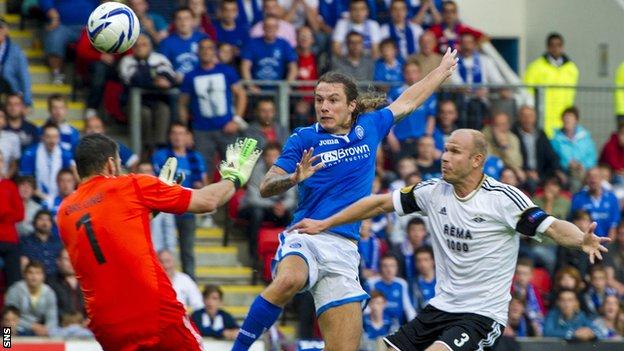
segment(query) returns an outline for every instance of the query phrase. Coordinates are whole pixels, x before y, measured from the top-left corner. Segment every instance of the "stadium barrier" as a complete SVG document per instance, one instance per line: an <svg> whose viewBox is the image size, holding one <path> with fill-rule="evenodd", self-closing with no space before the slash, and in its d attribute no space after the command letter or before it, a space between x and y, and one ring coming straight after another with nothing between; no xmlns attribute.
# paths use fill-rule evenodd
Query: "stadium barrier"
<svg viewBox="0 0 624 351"><path fill-rule="evenodd" d="M610 340L591 342L569 342L556 338L516 338L517 343L518 341L520 351L598 351L620 351L624 350L624 341L608 341Z"/></svg>
<svg viewBox="0 0 624 351"><path fill-rule="evenodd" d="M473 113L482 123L485 116L479 114L479 102L489 109L494 104L503 108L518 108L525 104L536 107L539 124L543 123L546 108L544 102L548 89L566 90L571 89L575 90L575 104L580 110L581 119L580 123L590 131L597 147L600 148L614 130L616 126L613 99L615 90L624 90L624 87L602 86L579 86L575 87L563 86L493 85L443 85L438 92L438 98L452 99L459 106L460 118L471 118L466 113ZM302 102L312 109L314 81L243 81L249 98L247 113L248 117L252 116L254 103L261 98L269 98L275 100L279 122L289 129L309 124L311 119L302 119L296 114L297 105ZM129 95L130 112L129 116L131 147L136 154L141 152L141 127L140 110L142 94L156 92L139 88L131 88ZM396 83L368 81L357 81L360 91L386 92L393 86L401 85ZM176 88L165 92L174 98L180 93ZM252 86L260 86L264 89L257 93L248 88Z"/></svg>
<svg viewBox="0 0 624 351"><path fill-rule="evenodd" d="M46 338L29 338L20 337L11 339L9 346L6 345L6 338L3 342L3 349L9 349L19 351L102 351L101 345L93 340L57 340ZM233 342L210 339L203 339L203 345L205 350L216 351L230 351ZM264 351L265 347L264 342L258 341L250 347L250 351Z"/></svg>

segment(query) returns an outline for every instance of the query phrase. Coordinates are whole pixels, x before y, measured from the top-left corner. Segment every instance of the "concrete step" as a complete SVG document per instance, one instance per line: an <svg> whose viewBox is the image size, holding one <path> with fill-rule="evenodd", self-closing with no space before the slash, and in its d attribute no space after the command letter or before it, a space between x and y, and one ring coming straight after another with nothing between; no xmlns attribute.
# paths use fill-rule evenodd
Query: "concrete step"
<svg viewBox="0 0 624 351"><path fill-rule="evenodd" d="M244 319L247 315L249 310L249 306L242 306L228 305L224 305L223 308L226 311L231 314L234 318L239 319Z"/></svg>
<svg viewBox="0 0 624 351"><path fill-rule="evenodd" d="M265 287L261 285L225 285L220 287L224 293L224 305L243 305L247 306L251 305L251 304L258 294L260 294Z"/></svg>
<svg viewBox="0 0 624 351"><path fill-rule="evenodd" d="M16 43L24 50L32 48L33 44L34 33L33 30L25 29L27 30L11 29L9 31L9 35L12 41Z"/></svg>
<svg viewBox="0 0 624 351"><path fill-rule="evenodd" d="M84 127L84 121L81 119L68 119L68 123L80 131L82 131ZM48 117L44 118L29 118L29 120L37 126L41 127L46 122L47 118Z"/></svg>
<svg viewBox="0 0 624 351"><path fill-rule="evenodd" d="M29 63L30 64L38 65L42 65L46 62L45 61L44 57L45 55L42 49L37 49L27 48L24 52Z"/></svg>
<svg viewBox="0 0 624 351"><path fill-rule="evenodd" d="M198 284L237 285L250 285L252 269L249 267L239 267L235 266L227 267L202 267L198 266L196 269L196 276Z"/></svg>
<svg viewBox="0 0 624 351"><path fill-rule="evenodd" d="M55 84L49 84L37 83L32 85L32 93L34 97L46 97L51 94L71 95L71 86L68 84L57 85Z"/></svg>
<svg viewBox="0 0 624 351"><path fill-rule="evenodd" d="M85 106L84 102L76 101L68 101L68 114L67 118L70 122L70 124L75 120L82 124L82 119L83 113ZM31 115L33 119L42 118L46 118L49 114L47 107L47 99L34 99L33 104L33 111Z"/></svg>
<svg viewBox="0 0 624 351"><path fill-rule="evenodd" d="M34 64L33 62L29 62L29 66L28 68L31 78L31 82L34 84L40 83L43 84L51 84L51 72L48 66Z"/></svg>
<svg viewBox="0 0 624 351"><path fill-rule="evenodd" d="M221 245L223 238L224 233L223 229L219 227L207 228L199 228L198 226L196 233L196 244L217 245Z"/></svg>
<svg viewBox="0 0 624 351"><path fill-rule="evenodd" d="M196 266L219 266L219 267L236 266L240 265L237 255L238 255L238 251L237 247L231 246L224 247L222 246L197 246L196 244L195 249Z"/></svg>

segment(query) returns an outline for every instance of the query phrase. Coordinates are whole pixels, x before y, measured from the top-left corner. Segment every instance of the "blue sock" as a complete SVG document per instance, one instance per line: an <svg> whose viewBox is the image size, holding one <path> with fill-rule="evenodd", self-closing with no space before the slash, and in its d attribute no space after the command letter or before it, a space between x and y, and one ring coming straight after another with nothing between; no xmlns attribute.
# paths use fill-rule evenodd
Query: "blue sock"
<svg viewBox="0 0 624 351"><path fill-rule="evenodd" d="M278 318L282 311L282 308L271 303L265 299L260 295L258 295L250 307L248 314L241 328L233 346L232 351L247 351L254 341L260 338L265 329L269 329Z"/></svg>

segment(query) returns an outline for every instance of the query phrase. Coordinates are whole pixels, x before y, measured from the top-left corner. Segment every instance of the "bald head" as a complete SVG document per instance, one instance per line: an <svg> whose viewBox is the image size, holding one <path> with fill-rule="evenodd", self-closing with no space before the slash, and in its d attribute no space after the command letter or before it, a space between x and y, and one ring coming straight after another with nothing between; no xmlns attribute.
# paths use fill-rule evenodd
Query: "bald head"
<svg viewBox="0 0 624 351"><path fill-rule="evenodd" d="M471 155L482 154L484 159L487 157L487 153L488 145L487 141L483 133L477 130L471 129L458 129L452 133L450 137L456 136L457 140L465 146L471 150Z"/></svg>

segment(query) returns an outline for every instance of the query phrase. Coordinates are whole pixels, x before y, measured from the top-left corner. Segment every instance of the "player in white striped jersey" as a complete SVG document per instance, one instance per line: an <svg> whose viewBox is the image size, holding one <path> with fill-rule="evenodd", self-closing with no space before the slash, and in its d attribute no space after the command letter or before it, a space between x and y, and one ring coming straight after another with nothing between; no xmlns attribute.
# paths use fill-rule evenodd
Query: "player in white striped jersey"
<svg viewBox="0 0 624 351"><path fill-rule="evenodd" d="M442 179L434 179L387 194L368 196L325 220L304 219L293 227L303 233L314 234L336 225L372 217L381 213L395 211L400 215L419 212L429 217L436 267L436 295L417 317L383 340L391 350L459 351L488 349L493 347L506 325L511 284L519 249L519 233L539 239L543 235L547 235L561 245L578 248L587 253L591 262L607 250L602 244L610 240L594 235L595 222L585 234L573 224L548 215L515 187L503 184L483 174L483 165L487 156L487 142L480 131L464 129L454 132L447 141L442 159Z"/></svg>

